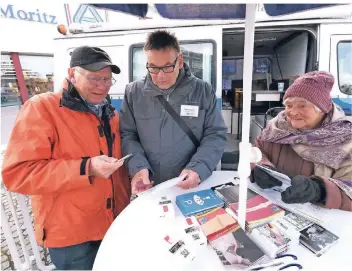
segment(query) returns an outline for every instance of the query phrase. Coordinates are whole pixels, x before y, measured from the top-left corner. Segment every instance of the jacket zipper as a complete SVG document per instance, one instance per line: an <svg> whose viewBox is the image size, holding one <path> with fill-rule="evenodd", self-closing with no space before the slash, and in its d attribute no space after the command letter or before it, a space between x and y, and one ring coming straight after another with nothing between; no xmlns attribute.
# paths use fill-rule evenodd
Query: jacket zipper
<svg viewBox="0 0 352 271"><path fill-rule="evenodd" d="M112 210L113 218L115 219L117 215L116 215L114 211L115 211L115 206L114 189L114 185L113 180L111 175L110 177L112 188ZM110 148L109 153L110 151L109 156L113 157L112 156L113 148L113 144L112 139L110 135L106 136L105 134L107 141L108 147L109 149L109 140L111 144L110 145L111 150Z"/></svg>
<svg viewBox="0 0 352 271"><path fill-rule="evenodd" d="M111 157L112 155L113 150L112 141L111 144L111 148L109 148L109 146L110 134L108 137L105 133L105 127L102 122L100 117L95 114L88 106L84 101L82 97L80 97L80 99L88 110L88 112L94 115L98 120L101 127L103 127L103 132L105 136L107 141L108 147L109 152L111 152ZM116 216L114 212L115 207L114 192L114 186L112 177L110 176L111 183L112 187L112 210L113 218L117 217ZM110 132L111 134L111 131Z"/></svg>
<svg viewBox="0 0 352 271"><path fill-rule="evenodd" d="M166 101L167 100L169 103L169 97L170 95L168 93Z"/></svg>
<svg viewBox="0 0 352 271"><path fill-rule="evenodd" d="M103 125L104 135L105 135L108 147L108 154L111 158L112 157L113 151L113 144L111 136L111 134L109 135L105 134L105 127L99 119L100 123L100 125ZM115 196L114 189L115 191L114 186L113 180L111 175L110 177L112 188L112 210L113 218L115 219L117 215L115 213L115 201L114 194Z"/></svg>
<svg viewBox="0 0 352 271"><path fill-rule="evenodd" d="M97 118L101 127L103 127L104 137L105 135L108 147L109 155L112 156L113 149L112 148L113 147L112 145L113 143L111 142L111 149L109 142L111 138L110 139L110 135L107 136L105 133L105 127L100 118L94 112L90 110L88 106L87 105L88 110ZM114 189L114 186L112 177L110 176L111 183L112 187L112 210L113 218L115 219L117 216L114 211L115 209Z"/></svg>
<svg viewBox="0 0 352 271"><path fill-rule="evenodd" d="M110 177L112 188L112 211L113 217L114 219L118 216L115 214L115 206L114 191L114 186L112 177Z"/></svg>

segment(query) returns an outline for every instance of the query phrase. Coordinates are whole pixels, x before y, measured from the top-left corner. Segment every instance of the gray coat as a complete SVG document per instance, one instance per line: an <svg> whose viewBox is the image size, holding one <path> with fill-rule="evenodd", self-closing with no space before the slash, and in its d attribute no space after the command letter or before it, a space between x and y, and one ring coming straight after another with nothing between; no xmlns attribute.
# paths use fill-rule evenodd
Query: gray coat
<svg viewBox="0 0 352 271"><path fill-rule="evenodd" d="M150 179L154 181L154 185L175 177L179 175L183 169L191 169L198 173L202 181L208 178L220 160L225 148L227 130L221 114L216 106L216 96L209 84L191 74L188 66L184 63L184 68L181 70L175 85L165 91L158 88L152 81L149 75L144 79L130 83L126 86L125 95L120 115L120 129L122 141L122 149L123 155L134 154L127 162L128 170L133 177L140 169L148 168L151 174ZM199 105L199 117L182 117L200 142L201 146L197 149L185 133L165 110L156 97L158 95L164 95L176 112L180 114L181 105Z"/></svg>

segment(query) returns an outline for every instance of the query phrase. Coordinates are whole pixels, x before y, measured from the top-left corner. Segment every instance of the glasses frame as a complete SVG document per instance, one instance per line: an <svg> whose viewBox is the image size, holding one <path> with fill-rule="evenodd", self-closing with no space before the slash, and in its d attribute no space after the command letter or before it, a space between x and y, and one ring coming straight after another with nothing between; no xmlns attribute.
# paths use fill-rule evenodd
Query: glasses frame
<svg viewBox="0 0 352 271"><path fill-rule="evenodd" d="M89 83L93 85L99 85L102 81L104 85L107 86L111 87L112 86L116 83L116 79L114 77L108 78L99 77L89 76L84 75L79 69L73 69L76 71L84 77ZM107 80L111 80L111 83L108 83Z"/></svg>
<svg viewBox="0 0 352 271"><path fill-rule="evenodd" d="M146 66L146 70L147 69L149 73L154 74L158 74L160 71L161 70L165 73L170 73L174 72L175 68L177 64L177 62L179 55L178 55L173 63L174 64L168 65L167 65L160 67L154 67L156 66L150 67L149 67L147 62ZM170 68L171 67L173 68L172 71L166 71L163 69L167 68ZM150 68L151 69L158 69L158 71L156 72L151 72Z"/></svg>

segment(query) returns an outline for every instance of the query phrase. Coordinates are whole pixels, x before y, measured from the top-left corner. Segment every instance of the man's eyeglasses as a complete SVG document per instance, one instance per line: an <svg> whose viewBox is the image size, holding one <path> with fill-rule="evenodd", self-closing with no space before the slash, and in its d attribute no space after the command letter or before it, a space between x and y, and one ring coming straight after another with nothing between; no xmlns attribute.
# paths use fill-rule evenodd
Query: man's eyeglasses
<svg viewBox="0 0 352 271"><path fill-rule="evenodd" d="M115 84L116 82L116 80L115 79L111 77L112 78L104 78L100 77L88 76L84 75L83 73L78 70L80 69L75 69L75 71L76 71L84 77L85 77L90 84L95 85L102 83L107 86L111 86Z"/></svg>
<svg viewBox="0 0 352 271"><path fill-rule="evenodd" d="M153 74L158 74L160 71L161 70L165 73L172 73L174 71L178 57L178 55L172 65L168 65L161 67L148 66L148 62L146 66L146 67L149 72Z"/></svg>

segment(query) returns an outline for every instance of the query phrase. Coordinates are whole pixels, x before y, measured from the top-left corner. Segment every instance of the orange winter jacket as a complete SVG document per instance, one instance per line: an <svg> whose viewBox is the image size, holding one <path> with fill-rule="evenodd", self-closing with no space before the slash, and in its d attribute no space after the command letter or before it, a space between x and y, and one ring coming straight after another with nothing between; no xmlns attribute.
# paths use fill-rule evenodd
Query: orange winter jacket
<svg viewBox="0 0 352 271"><path fill-rule="evenodd" d="M31 195L37 243L47 247L61 247L73 245L93 240L101 240L117 215L129 204L131 189L125 168L121 167L108 179L93 177L88 177L89 158L103 154L117 158L121 158L119 126L119 117L117 111L109 104L104 106L102 119L92 113L80 97L71 83L68 88L56 93L46 93L35 96L25 103L17 117L5 155L2 172L3 181L8 190L23 194Z"/></svg>

